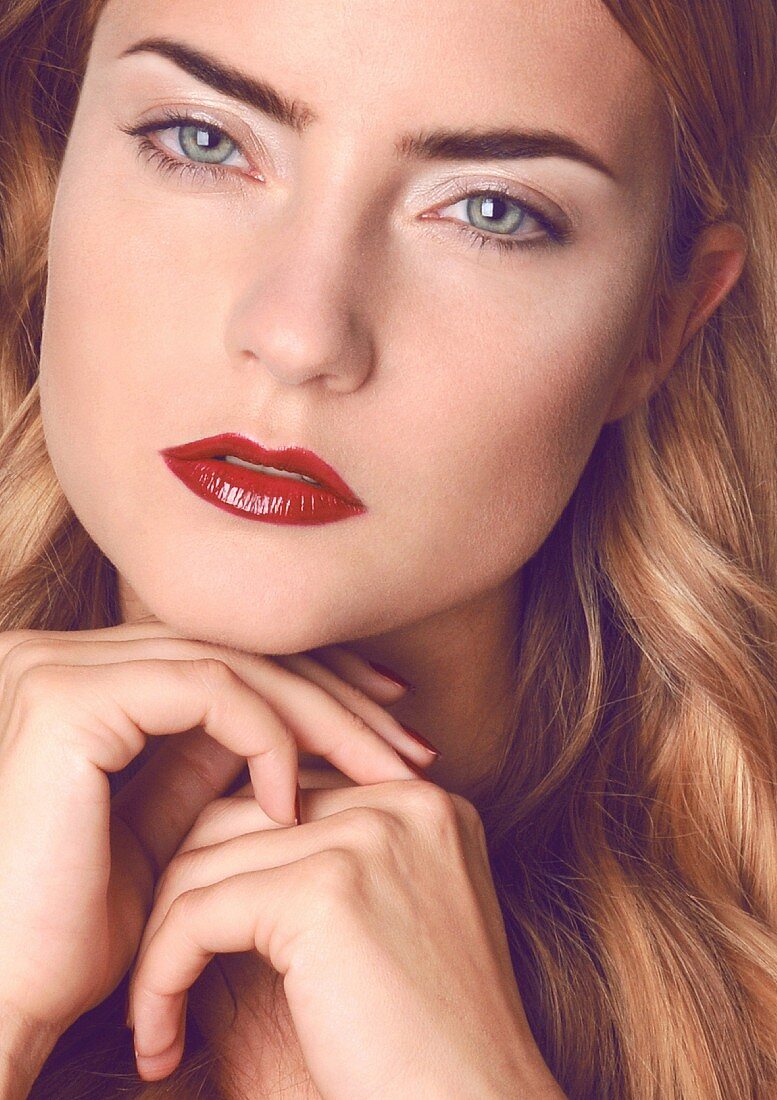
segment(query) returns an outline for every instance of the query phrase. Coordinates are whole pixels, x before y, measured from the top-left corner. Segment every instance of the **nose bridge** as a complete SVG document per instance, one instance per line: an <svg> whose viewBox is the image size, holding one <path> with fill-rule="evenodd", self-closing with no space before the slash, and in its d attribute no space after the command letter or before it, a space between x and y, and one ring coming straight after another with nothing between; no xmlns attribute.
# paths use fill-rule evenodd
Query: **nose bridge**
<svg viewBox="0 0 777 1100"><path fill-rule="evenodd" d="M369 365L372 339L369 322L369 271L375 258L365 244L371 233L367 224L367 199L365 189L357 184L352 162L349 166L339 159L339 168L328 170L325 160L301 168L295 184L291 185L257 240L261 251L235 313L236 338L239 349L250 353L279 379L298 384L317 375L330 375L329 384L344 387L355 386Z"/></svg>

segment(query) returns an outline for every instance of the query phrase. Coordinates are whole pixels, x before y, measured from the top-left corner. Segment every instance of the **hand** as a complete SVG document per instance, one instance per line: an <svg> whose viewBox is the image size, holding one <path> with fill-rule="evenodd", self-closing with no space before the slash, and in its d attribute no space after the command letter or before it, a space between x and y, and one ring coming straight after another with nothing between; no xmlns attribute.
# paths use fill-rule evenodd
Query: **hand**
<svg viewBox="0 0 777 1100"><path fill-rule="evenodd" d="M516 985L499 904L493 886L481 819L470 802L429 782L420 780L302 791L302 825L275 828L256 803L239 796L212 802L203 812L160 879L129 984L139 1073L147 1080L161 1079L177 1067L183 1051L187 992L215 953L256 950L284 977L284 991L308 1071L324 1100L482 1097L561 1096L533 1040Z"/></svg>
<svg viewBox="0 0 777 1100"><path fill-rule="evenodd" d="M377 702L311 657L301 654L275 659L180 637L159 621L80 632L16 631L0 635L0 924L0 1016L56 1038L81 1015L112 992L132 962L150 909L155 880L204 806L236 779L247 758L252 790L269 821L291 822L294 814L299 748L325 757L357 782L416 776L392 745L420 763L432 759ZM150 736L168 735L159 748L112 804L107 773L119 771L139 754ZM341 663L352 669L358 657L329 651Z"/></svg>

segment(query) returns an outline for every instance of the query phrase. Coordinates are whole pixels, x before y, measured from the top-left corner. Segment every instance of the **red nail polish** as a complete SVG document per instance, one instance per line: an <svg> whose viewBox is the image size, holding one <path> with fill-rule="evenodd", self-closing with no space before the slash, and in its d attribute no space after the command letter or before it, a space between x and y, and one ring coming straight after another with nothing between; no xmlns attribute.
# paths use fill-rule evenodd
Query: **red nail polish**
<svg viewBox="0 0 777 1100"><path fill-rule="evenodd" d="M407 681L380 663L368 660L368 663L381 675L398 685L410 691L415 691L415 687Z"/></svg>
<svg viewBox="0 0 777 1100"><path fill-rule="evenodd" d="M425 748L432 752L436 757L440 758L441 755L438 749L419 733L411 728L401 723L400 723L406 732Z"/></svg>

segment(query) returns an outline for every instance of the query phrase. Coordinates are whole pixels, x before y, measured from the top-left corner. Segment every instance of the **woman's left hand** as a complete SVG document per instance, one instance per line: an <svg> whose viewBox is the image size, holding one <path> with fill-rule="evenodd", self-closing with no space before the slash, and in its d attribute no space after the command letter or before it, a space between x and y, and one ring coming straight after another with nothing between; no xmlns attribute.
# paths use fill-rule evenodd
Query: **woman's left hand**
<svg viewBox="0 0 777 1100"><path fill-rule="evenodd" d="M503 921L493 884L481 819L470 801L421 779L301 791L301 825L281 827L263 813L247 784L244 797L217 799L205 809L160 878L131 979L129 1000L141 1077L154 1081L174 1071L183 1054L187 992L215 954L256 950L283 976L284 991L308 1071L324 1100L473 1097L562 1096L541 1056L528 1025L513 972ZM140 1055L160 1055L152 1064Z"/></svg>

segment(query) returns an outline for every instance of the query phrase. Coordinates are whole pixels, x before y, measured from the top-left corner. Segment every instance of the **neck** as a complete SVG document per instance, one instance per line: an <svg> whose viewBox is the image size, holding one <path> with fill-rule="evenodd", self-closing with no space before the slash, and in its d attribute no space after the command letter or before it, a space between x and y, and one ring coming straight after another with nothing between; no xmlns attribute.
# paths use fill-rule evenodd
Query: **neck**
<svg viewBox="0 0 777 1100"><path fill-rule="evenodd" d="M491 773L497 762L510 710L518 600L514 578L508 584L469 603L388 634L350 641L347 647L367 659L380 662L415 685L415 689L385 708L399 721L424 735L440 752L440 759L425 770L431 779L450 790L465 793L468 786Z"/></svg>

